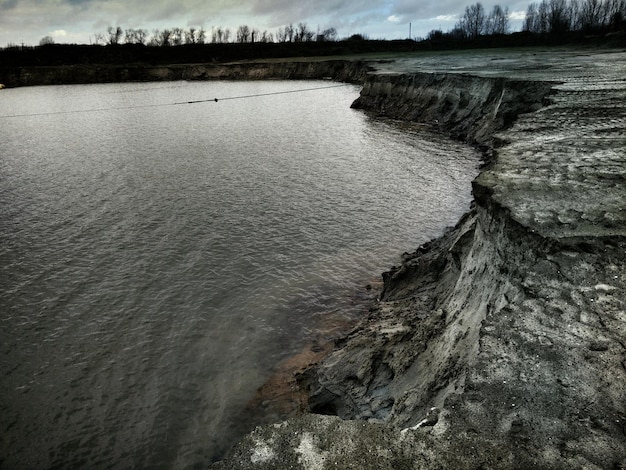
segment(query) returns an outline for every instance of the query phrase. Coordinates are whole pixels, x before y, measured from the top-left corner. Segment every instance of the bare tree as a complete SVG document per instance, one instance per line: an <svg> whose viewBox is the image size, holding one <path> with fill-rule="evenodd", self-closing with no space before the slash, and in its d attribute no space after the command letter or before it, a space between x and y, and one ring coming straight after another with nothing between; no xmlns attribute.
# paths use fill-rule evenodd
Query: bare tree
<svg viewBox="0 0 626 470"><path fill-rule="evenodd" d="M131 29L133 28L124 30L124 42L128 44L144 44L146 43L148 32L144 29Z"/></svg>
<svg viewBox="0 0 626 470"><path fill-rule="evenodd" d="M170 46L171 44L171 39L172 31L167 29L162 31L155 29L153 32L153 36L150 42L151 45L163 47Z"/></svg>
<svg viewBox="0 0 626 470"><path fill-rule="evenodd" d="M529 5L524 23L523 30L535 33L540 33L559 34L571 30L588 30L589 28L600 27L604 24L604 15L601 10L610 0L603 1L599 0L543 0L538 4L533 4Z"/></svg>
<svg viewBox="0 0 626 470"><path fill-rule="evenodd" d="M582 0L568 0L569 2L568 6L569 14L570 25L570 29L577 31L583 30L582 29L581 23L582 19L581 13L582 5Z"/></svg>
<svg viewBox="0 0 626 470"><path fill-rule="evenodd" d="M427 35L427 39L431 41L434 41L443 39L444 35L443 31L440 29L436 29L438 30L431 30Z"/></svg>
<svg viewBox="0 0 626 470"><path fill-rule="evenodd" d="M177 46L182 44L184 39L184 32L183 28L175 27L171 29L170 44L174 46Z"/></svg>
<svg viewBox="0 0 626 470"><path fill-rule="evenodd" d="M123 32L121 27L119 26L115 27L109 26L107 29L108 39L108 43L112 45L114 45L119 44L122 37Z"/></svg>
<svg viewBox="0 0 626 470"><path fill-rule="evenodd" d="M268 30L264 30L261 34L258 40L258 42L265 43L270 43L274 42L274 37L272 33L267 31Z"/></svg>
<svg viewBox="0 0 626 470"><path fill-rule="evenodd" d="M475 38L485 33L486 23L486 18L485 11L481 3L477 2L476 4L466 7L464 15L458 23L457 22L456 28L462 33L464 37Z"/></svg>
<svg viewBox="0 0 626 470"><path fill-rule="evenodd" d="M606 4L607 6L610 2L603 2L600 0L584 0L580 6L577 25L583 31L589 32L601 27L605 24L605 15L607 11Z"/></svg>
<svg viewBox="0 0 626 470"><path fill-rule="evenodd" d="M289 42L288 35L288 31L287 27L279 27L276 34L276 38L279 43L284 43Z"/></svg>
<svg viewBox="0 0 626 470"><path fill-rule="evenodd" d="M507 6L504 10L500 5L495 5L492 10L487 19L486 24L485 30L486 34L507 34L509 30L509 11Z"/></svg>
<svg viewBox="0 0 626 470"><path fill-rule="evenodd" d="M158 42L158 38L160 34L160 30L156 29L155 28L152 32L152 37L148 43L149 46L159 46Z"/></svg>
<svg viewBox="0 0 626 470"><path fill-rule="evenodd" d="M148 31L145 29L142 28L135 30L135 35L136 43L139 44L145 45L147 41L148 37Z"/></svg>
<svg viewBox="0 0 626 470"><path fill-rule="evenodd" d="M545 33L549 32L548 6L545 0L540 3L532 3L528 6L524 22L523 29L526 31L534 33Z"/></svg>
<svg viewBox="0 0 626 470"><path fill-rule="evenodd" d="M534 32L542 33L546 33L550 32L549 23L549 16L548 5L546 1L547 0L543 0L538 6L537 15L538 13L537 24L538 30Z"/></svg>
<svg viewBox="0 0 626 470"><path fill-rule="evenodd" d="M522 31L535 32L535 23L537 16L537 8L536 3L530 3L527 8L525 16L522 27Z"/></svg>
<svg viewBox="0 0 626 470"><path fill-rule="evenodd" d="M199 44L204 44L206 40L206 32L202 26L196 33L196 42Z"/></svg>
<svg viewBox="0 0 626 470"><path fill-rule="evenodd" d="M571 28L578 29L590 33L611 30L617 30L624 27L619 25L621 25L626 14L626 0L579 0L577 9L572 8L574 0L570 0Z"/></svg>
<svg viewBox="0 0 626 470"><path fill-rule="evenodd" d="M295 34L295 41L299 42L303 42L312 41L315 36L314 32L309 29L307 23L299 22Z"/></svg>
<svg viewBox="0 0 626 470"><path fill-rule="evenodd" d="M188 31L185 31L184 35L185 37L185 43L188 44L195 44L197 41L196 30L194 27L190 27Z"/></svg>
<svg viewBox="0 0 626 470"><path fill-rule="evenodd" d="M323 41L336 41L338 37L338 35L337 31L334 27L330 27L325 29L320 33L319 38L320 36Z"/></svg>
<svg viewBox="0 0 626 470"><path fill-rule="evenodd" d="M166 29L161 32L161 38L160 42L161 46L169 46L173 43L171 42L172 36L172 31L168 29Z"/></svg>
<svg viewBox="0 0 626 470"><path fill-rule="evenodd" d="M294 24L290 24L286 26L285 25L286 42L293 42L295 37L295 29L293 25Z"/></svg>
<svg viewBox="0 0 626 470"><path fill-rule="evenodd" d="M571 22L571 15L569 7L566 0L549 0L548 7L548 11L549 33L561 33L569 30Z"/></svg>
<svg viewBox="0 0 626 470"><path fill-rule="evenodd" d="M237 30L236 33L236 42L241 43L243 43L250 42L251 34L251 30L249 26L247 25L240 25Z"/></svg>
<svg viewBox="0 0 626 470"><path fill-rule="evenodd" d="M53 44L55 43L53 38L50 36L45 36L41 38L39 42L39 46L43 46Z"/></svg>
<svg viewBox="0 0 626 470"><path fill-rule="evenodd" d="M297 41L298 31L294 25L290 24L278 29L276 35L278 42L283 43L292 42Z"/></svg>
<svg viewBox="0 0 626 470"><path fill-rule="evenodd" d="M606 5L606 19L609 25L616 30L620 29L622 30L626 29L626 0L607 0Z"/></svg>

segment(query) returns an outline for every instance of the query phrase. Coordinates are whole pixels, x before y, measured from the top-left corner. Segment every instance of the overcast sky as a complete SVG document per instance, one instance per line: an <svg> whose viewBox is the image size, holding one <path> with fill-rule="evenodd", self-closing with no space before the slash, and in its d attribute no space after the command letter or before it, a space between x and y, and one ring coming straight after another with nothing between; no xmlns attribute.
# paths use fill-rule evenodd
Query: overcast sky
<svg viewBox="0 0 626 470"><path fill-rule="evenodd" d="M409 36L409 22L412 37L423 37L433 29L450 30L471 1L461 0L145 0L141 1L123 0L0 0L0 48L10 44L36 45L45 36L51 36L56 43L93 43L95 33L105 33L108 26L120 26L124 28L143 28L151 33L155 29L201 27L210 32L212 27L230 28L234 32L238 26L244 24L274 33L280 27L290 23L304 22L313 30L335 27L340 37L362 34L372 39L401 39ZM510 9L512 30L518 30L529 0L513 0L509 3L496 0L484 0L483 5L488 12L497 3Z"/></svg>

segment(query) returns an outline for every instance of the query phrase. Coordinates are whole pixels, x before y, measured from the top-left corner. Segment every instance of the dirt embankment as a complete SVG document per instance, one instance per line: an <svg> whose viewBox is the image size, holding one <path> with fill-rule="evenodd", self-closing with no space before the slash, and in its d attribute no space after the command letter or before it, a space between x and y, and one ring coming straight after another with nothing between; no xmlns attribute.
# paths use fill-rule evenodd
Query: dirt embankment
<svg viewBox="0 0 626 470"><path fill-rule="evenodd" d="M396 119L426 123L438 128L442 132L461 140L480 145L486 149L491 146L495 132L509 127L520 114L538 110L548 102L548 96L553 84L549 82L524 81L499 77L491 78L460 74L438 73L391 73L374 75L365 83L359 98L353 103L353 107L372 111Z"/></svg>
<svg viewBox="0 0 626 470"><path fill-rule="evenodd" d="M40 85L162 81L187 80L241 80L286 79L330 79L347 82L361 83L371 68L367 63L361 60L321 60L307 59L299 61L292 60L276 60L222 63L162 65L78 65L15 67L0 68L0 82L9 87Z"/></svg>
<svg viewBox="0 0 626 470"><path fill-rule="evenodd" d="M474 183L475 204L451 232L403 256L402 265L385 274L381 301L371 309L361 328L339 343L335 351L301 378L301 385L308 390L310 410L316 413L258 429L236 446L225 461L215 464L215 468L626 468L626 218L624 212L626 193L626 88L617 66L607 69L570 69L561 83L455 74L375 74L369 77L355 106L388 116L430 123L463 139L484 146L491 161Z"/></svg>

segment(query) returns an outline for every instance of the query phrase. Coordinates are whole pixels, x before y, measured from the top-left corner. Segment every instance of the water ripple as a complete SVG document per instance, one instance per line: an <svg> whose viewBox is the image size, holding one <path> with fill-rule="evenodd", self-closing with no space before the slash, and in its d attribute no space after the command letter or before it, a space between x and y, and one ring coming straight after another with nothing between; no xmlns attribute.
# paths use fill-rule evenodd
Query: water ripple
<svg viewBox="0 0 626 470"><path fill-rule="evenodd" d="M0 139L0 278L1 420L4 441L0 458L9 467L125 467L182 468L204 465L227 448L230 442L248 428L240 412L280 359L294 352L311 332L313 317L331 312L355 313L351 304L354 293L398 260L398 255L441 233L467 209L478 160L473 150L411 126L377 120L348 107L359 91L356 87L178 107L111 110L118 105L187 101L203 96L235 96L312 87L316 82L199 82L174 84L122 84L28 88L2 91L3 109L24 114L45 110L100 109L93 113L22 117L3 122Z"/></svg>

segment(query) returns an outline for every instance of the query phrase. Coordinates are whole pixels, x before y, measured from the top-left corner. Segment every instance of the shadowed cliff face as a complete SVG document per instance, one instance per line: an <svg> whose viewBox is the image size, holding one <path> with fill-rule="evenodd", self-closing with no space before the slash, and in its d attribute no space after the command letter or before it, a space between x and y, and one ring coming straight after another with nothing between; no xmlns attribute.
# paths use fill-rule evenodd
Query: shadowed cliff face
<svg viewBox="0 0 626 470"><path fill-rule="evenodd" d="M402 264L385 274L381 301L373 306L360 329L339 343L335 352L300 380L309 391L311 411L340 417L311 416L272 427L260 428L245 439L218 468L622 468L626 467L626 230L624 214L626 187L626 150L623 130L626 126L626 86L622 75L626 54L612 54L610 63L600 54L582 70L578 63L561 64L563 83L508 78L443 74L373 74L354 106L387 116L431 123L465 140L485 147L492 160L474 184L475 204L453 230L402 257Z"/></svg>
<svg viewBox="0 0 626 470"><path fill-rule="evenodd" d="M362 60L317 60L311 59L300 61L273 60L250 62L216 63L181 65L134 65L130 64L114 65L85 65L13 67L0 69L0 82L9 87L40 85L45 85L149 81L200 80L256 80L279 79L324 79L331 78L338 81L361 83L371 67Z"/></svg>
<svg viewBox="0 0 626 470"><path fill-rule="evenodd" d="M538 110L546 102L553 84L549 82L520 81L504 78L489 78L460 74L432 73L413 73L409 74L389 73L373 74L365 83L361 95L353 104L353 108L369 110L393 118L429 124L456 138L484 146L491 144L495 132L509 127L520 114Z"/></svg>

